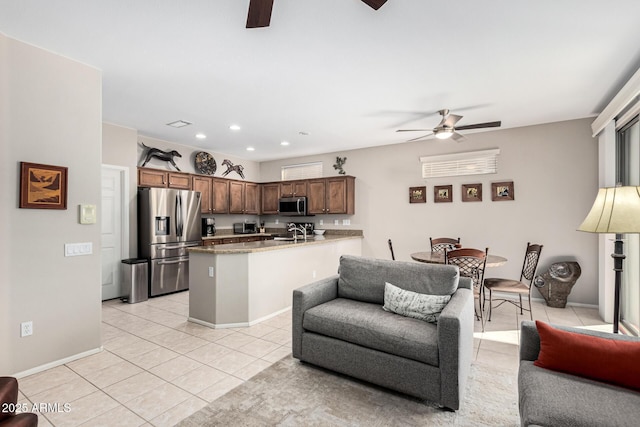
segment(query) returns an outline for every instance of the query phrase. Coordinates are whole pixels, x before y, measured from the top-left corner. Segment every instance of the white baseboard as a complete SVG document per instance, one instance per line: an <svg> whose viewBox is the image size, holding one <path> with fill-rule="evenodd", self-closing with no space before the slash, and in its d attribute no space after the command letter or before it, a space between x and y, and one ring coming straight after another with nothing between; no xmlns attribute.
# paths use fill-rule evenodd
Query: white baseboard
<svg viewBox="0 0 640 427"><path fill-rule="evenodd" d="M12 376L18 379L44 371L55 367L60 366L85 357L101 352L103 349L102 345L99 348L93 349L51 362L20 372L13 374Z"/></svg>
<svg viewBox="0 0 640 427"><path fill-rule="evenodd" d="M245 327L249 327L274 317L291 310L291 306L275 312L263 317L257 319L250 322L233 323L219 324L215 324L197 319L188 316L188 321L211 328L215 329L238 328Z"/></svg>

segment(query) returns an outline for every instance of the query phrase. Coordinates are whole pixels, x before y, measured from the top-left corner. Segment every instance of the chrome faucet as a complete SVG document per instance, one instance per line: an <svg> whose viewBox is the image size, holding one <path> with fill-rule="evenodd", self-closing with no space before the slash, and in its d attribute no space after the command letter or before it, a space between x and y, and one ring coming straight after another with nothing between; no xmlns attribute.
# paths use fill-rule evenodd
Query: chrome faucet
<svg viewBox="0 0 640 427"><path fill-rule="evenodd" d="M305 243L307 240L307 232L305 227L301 226L297 227L294 223L290 223L288 227L288 231L291 232L293 231L294 242L297 242L298 236L298 232L301 232L303 236Z"/></svg>

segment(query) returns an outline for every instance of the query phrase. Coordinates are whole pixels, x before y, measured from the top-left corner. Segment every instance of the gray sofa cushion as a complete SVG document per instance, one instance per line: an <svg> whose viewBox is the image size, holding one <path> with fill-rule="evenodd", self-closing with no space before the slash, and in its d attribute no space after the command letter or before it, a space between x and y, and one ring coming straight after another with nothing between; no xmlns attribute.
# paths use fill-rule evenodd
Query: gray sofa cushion
<svg viewBox="0 0 640 427"><path fill-rule="evenodd" d="M640 393L623 388L567 374L557 372L534 366L532 361L521 360L518 378L519 402L522 426L532 425L561 427L566 426L626 426L637 425L640 418Z"/></svg>
<svg viewBox="0 0 640 427"><path fill-rule="evenodd" d="M302 327L306 330L384 352L418 361L434 366L439 366L436 325L416 319L400 316L383 310L382 306L343 298L338 298L307 310L304 315Z"/></svg>
<svg viewBox="0 0 640 427"><path fill-rule="evenodd" d="M389 282L403 289L423 294L438 295L452 295L458 287L459 277L458 267L448 265L441 265L412 262L394 261L344 255L340 259L338 287L338 297L383 305L385 282Z"/></svg>

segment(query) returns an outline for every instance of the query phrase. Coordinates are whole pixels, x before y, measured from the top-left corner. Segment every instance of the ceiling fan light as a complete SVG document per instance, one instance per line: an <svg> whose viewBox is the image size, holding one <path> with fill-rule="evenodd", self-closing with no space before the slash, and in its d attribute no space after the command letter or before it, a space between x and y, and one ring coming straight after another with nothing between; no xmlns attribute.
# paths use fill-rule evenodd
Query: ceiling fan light
<svg viewBox="0 0 640 427"><path fill-rule="evenodd" d="M448 129L444 128L446 129L439 129L435 130L434 134L436 138L441 139L446 139L450 138L453 134L453 129Z"/></svg>

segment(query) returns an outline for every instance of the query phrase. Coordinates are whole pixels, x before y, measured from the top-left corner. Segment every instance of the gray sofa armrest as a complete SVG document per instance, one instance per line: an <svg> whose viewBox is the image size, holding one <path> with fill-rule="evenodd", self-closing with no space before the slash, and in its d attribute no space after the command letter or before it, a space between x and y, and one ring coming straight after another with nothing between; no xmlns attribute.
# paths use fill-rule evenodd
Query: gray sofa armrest
<svg viewBox="0 0 640 427"><path fill-rule="evenodd" d="M458 288L447 305L441 313L438 322L438 338L439 360L441 372L441 402L443 406L455 410L459 409L460 399L464 391L471 364L473 344L474 314L474 298L472 289Z"/></svg>
<svg viewBox="0 0 640 427"><path fill-rule="evenodd" d="M304 286L293 291L292 316L292 356L299 359L301 357L303 326L303 317L306 310L337 298L338 294L338 274L330 277Z"/></svg>
<svg viewBox="0 0 640 427"><path fill-rule="evenodd" d="M534 361L537 360L540 349L540 338L534 321L521 321L520 336L520 360ZM609 339L627 341L637 341L636 337L621 335L616 335L611 333L565 326L555 325L552 324L553 327L561 330Z"/></svg>

